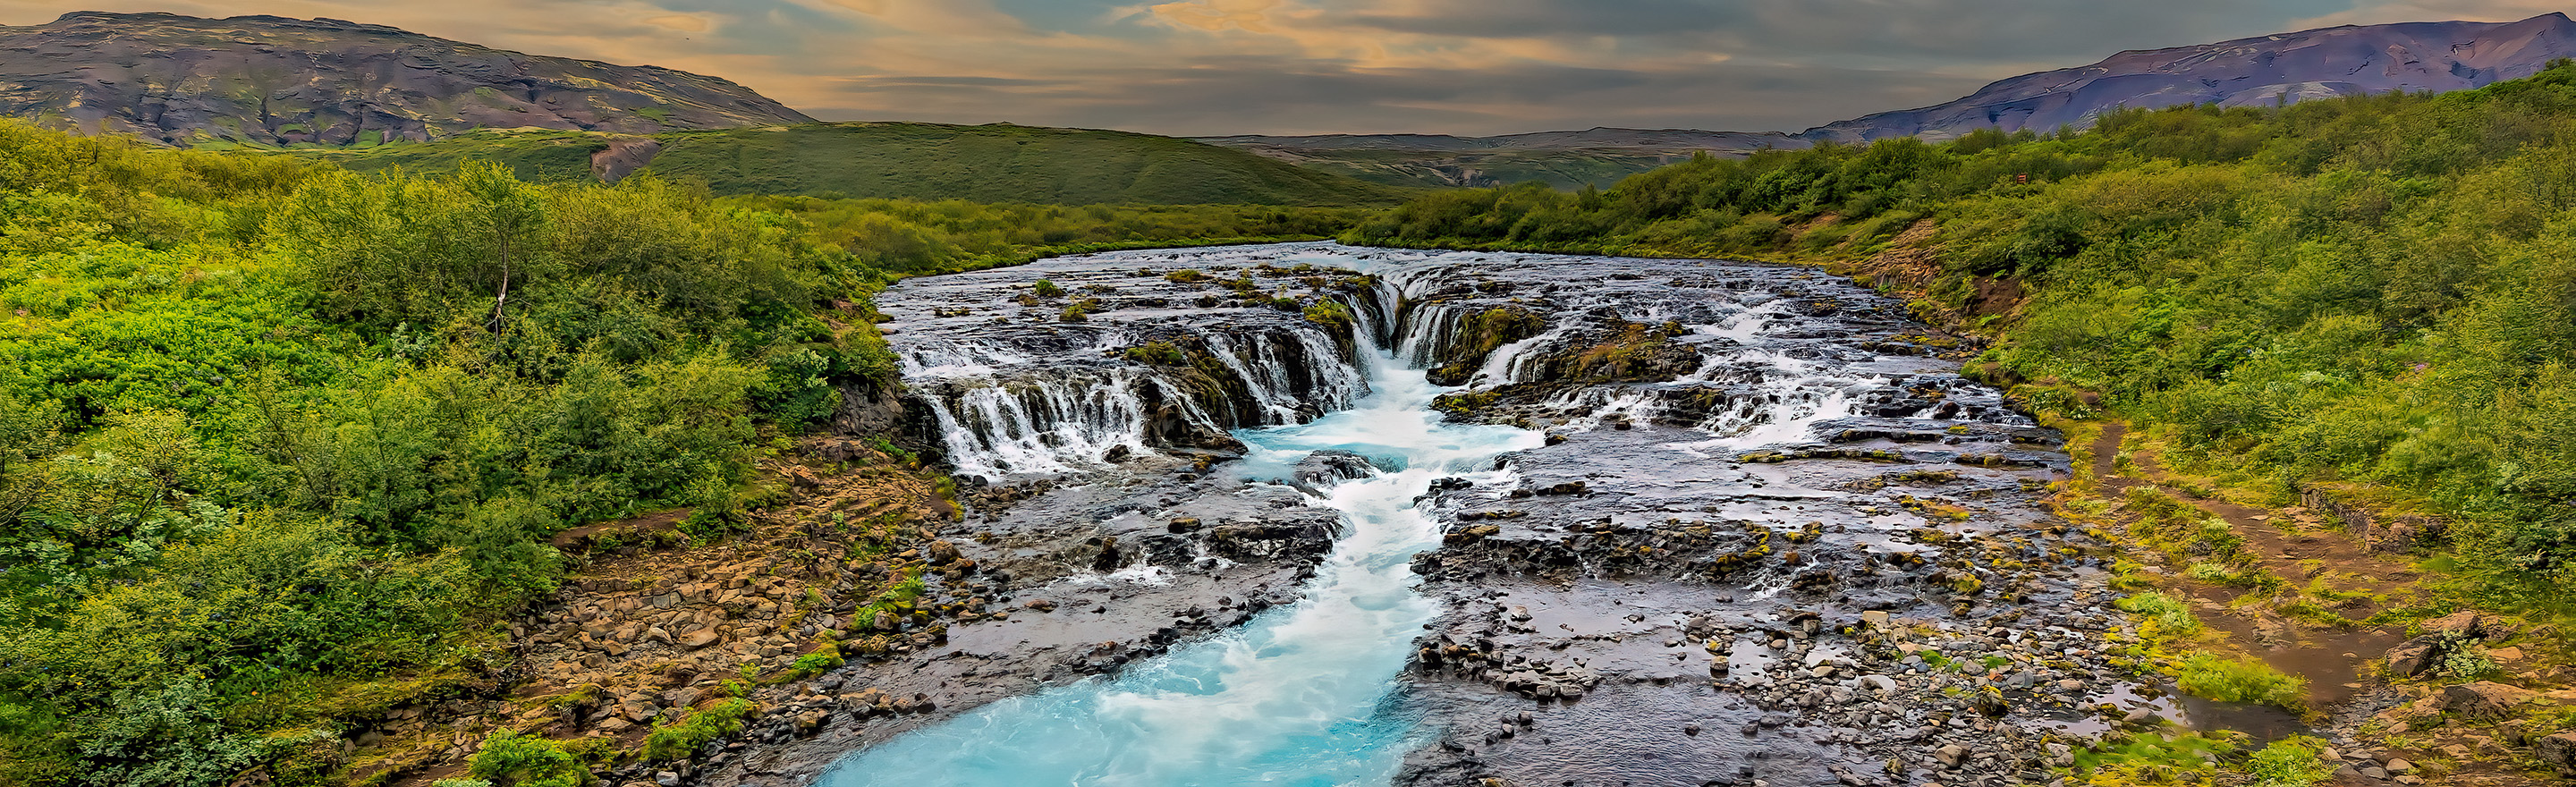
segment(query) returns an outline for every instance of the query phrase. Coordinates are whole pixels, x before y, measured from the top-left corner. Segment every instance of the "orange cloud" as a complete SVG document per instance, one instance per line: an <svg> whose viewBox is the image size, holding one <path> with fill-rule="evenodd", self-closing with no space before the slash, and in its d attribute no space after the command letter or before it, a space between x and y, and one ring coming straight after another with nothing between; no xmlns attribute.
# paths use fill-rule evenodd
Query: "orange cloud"
<svg viewBox="0 0 2576 787"><path fill-rule="evenodd" d="M685 14L672 14L641 19L644 23L674 30L689 32L706 32L712 28L711 23L703 17Z"/></svg>
<svg viewBox="0 0 2576 787"><path fill-rule="evenodd" d="M2568 10L2563 3L2552 0L2375 0L2359 3L2352 10L2297 21L2294 30L2348 24L2373 24L2441 20L2490 21L2517 21L2548 13Z"/></svg>
<svg viewBox="0 0 2576 787"><path fill-rule="evenodd" d="M1174 23L1203 30L1220 31L1230 27L1257 33L1271 33L1269 11L1279 5L1279 0L1195 0L1191 2L1177 2L1155 5L1150 8L1156 16Z"/></svg>

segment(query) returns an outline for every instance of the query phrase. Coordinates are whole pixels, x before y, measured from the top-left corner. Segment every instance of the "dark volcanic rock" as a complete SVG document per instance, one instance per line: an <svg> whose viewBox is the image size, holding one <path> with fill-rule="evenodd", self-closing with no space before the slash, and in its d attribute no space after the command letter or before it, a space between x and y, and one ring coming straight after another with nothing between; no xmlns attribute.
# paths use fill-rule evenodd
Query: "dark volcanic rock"
<svg viewBox="0 0 2576 787"><path fill-rule="evenodd" d="M669 130L811 123L813 119L725 79L650 66L629 66L517 53L421 35L389 27L332 20L255 16L208 19L161 13L74 12L42 26L0 27L0 114L85 133L125 133L176 146L216 141L270 145L313 143L336 146L436 139L477 128L537 128L646 134ZM631 146L606 150L597 167L626 171L651 152Z"/></svg>

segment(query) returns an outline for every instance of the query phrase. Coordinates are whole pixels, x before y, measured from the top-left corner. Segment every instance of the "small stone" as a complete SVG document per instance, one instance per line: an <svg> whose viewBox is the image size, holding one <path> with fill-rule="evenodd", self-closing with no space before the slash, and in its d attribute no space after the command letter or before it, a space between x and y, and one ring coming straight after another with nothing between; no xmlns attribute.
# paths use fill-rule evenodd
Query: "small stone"
<svg viewBox="0 0 2576 787"><path fill-rule="evenodd" d="M654 781L663 787L676 787L680 782L680 774L670 771L660 771L655 774Z"/></svg>
<svg viewBox="0 0 2576 787"><path fill-rule="evenodd" d="M2535 757L2561 774L2576 776L2576 731L2551 735L2536 741L2531 749Z"/></svg>
<svg viewBox="0 0 2576 787"><path fill-rule="evenodd" d="M2475 683L2446 687L2440 696L2439 705L2442 710L2472 721L2499 721L2515 716L2515 706L2536 696L2536 692L2488 681L2480 681ZM2405 773L2394 768L2392 763L2391 772Z"/></svg>
<svg viewBox="0 0 2576 787"><path fill-rule="evenodd" d="M2408 761L2401 758L2394 758L2387 761L2384 766L2389 773L2399 775L2413 774L2417 767Z"/></svg>

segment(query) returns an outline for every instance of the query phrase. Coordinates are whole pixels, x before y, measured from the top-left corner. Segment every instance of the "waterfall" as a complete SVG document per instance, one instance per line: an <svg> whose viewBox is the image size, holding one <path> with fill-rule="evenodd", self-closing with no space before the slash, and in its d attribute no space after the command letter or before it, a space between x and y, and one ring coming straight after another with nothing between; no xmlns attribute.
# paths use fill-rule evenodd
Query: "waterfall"
<svg viewBox="0 0 2576 787"><path fill-rule="evenodd" d="M1293 425L1351 406L1370 393L1369 376L1321 325L1300 320L1264 330L1231 332L1209 329L1189 333L1224 370L1216 373L1187 365L1157 366L1123 357L1121 344L1134 341L1114 332L1102 333L1089 347L1045 353L972 341L929 341L904 347L899 357L951 463L960 474L997 480L1017 475L1074 473L1103 467L1116 455L1138 455L1160 449L1230 445L1224 434L1230 429ZM1250 401L1227 397L1231 389Z"/></svg>
<svg viewBox="0 0 2576 787"><path fill-rule="evenodd" d="M1262 425L1275 425L1295 423L1299 414L1295 399L1287 393L1289 389L1284 370L1262 358L1266 353L1266 339L1259 335L1250 336L1255 361L1260 364L1260 372L1247 364L1244 351L1236 347L1234 341L1221 334L1212 334L1205 337L1213 356L1241 380L1264 415L1264 419L1255 423Z"/></svg>
<svg viewBox="0 0 2576 787"><path fill-rule="evenodd" d="M1347 408L1368 392L1366 376L1356 367L1340 361L1341 352L1331 339L1316 330L1296 330L1292 334L1298 353L1283 353L1271 334L1254 333L1237 340L1215 332L1202 337L1215 357L1241 381L1264 417L1238 426L1273 426L1298 424L1320 413Z"/></svg>
<svg viewBox="0 0 2576 787"><path fill-rule="evenodd" d="M1342 361L1341 350L1319 330L1300 330L1294 334L1306 358L1334 361L1304 364L1300 368L1308 375L1303 387L1311 402L1323 412L1337 411L1350 408L1370 392L1367 374L1360 366ZM1362 339L1360 345L1374 347L1374 341Z"/></svg>
<svg viewBox="0 0 2576 787"><path fill-rule="evenodd" d="M935 395L925 396L950 457L961 474L999 478L1015 473L1062 473L1103 461L1116 447L1138 452L1151 449L1146 440L1149 414L1143 387L1156 385L1158 393L1170 390L1167 384L1138 369L1111 368L1019 379L1006 383L976 380L953 384ZM1183 411L1194 425L1217 428L1203 410L1193 407Z"/></svg>
<svg viewBox="0 0 2576 787"><path fill-rule="evenodd" d="M1435 365L1446 357L1469 310L1455 304L1432 302L1408 310L1403 319L1403 334L1398 345L1398 355L1411 365L1423 367Z"/></svg>
<svg viewBox="0 0 2576 787"><path fill-rule="evenodd" d="M1732 444L1746 447L1810 441L1814 424L1828 420L1853 415L1849 390L1853 384L1848 380L1844 386L1823 382L1812 385L1801 383L1770 389L1770 393L1740 399L1728 408L1712 414L1695 428L1721 436Z"/></svg>
<svg viewBox="0 0 2576 787"><path fill-rule="evenodd" d="M1489 355L1484 365L1470 383L1480 387L1501 386L1523 381L1520 377L1524 359L1532 350L1562 339L1566 332L1565 325L1561 323L1538 335L1506 344L1498 348Z"/></svg>

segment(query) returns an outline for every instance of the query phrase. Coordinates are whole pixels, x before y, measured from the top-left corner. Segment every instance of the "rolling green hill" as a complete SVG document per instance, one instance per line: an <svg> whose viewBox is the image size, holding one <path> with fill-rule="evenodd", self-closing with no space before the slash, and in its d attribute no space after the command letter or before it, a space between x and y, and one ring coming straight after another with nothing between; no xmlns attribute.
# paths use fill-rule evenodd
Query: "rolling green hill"
<svg viewBox="0 0 2576 787"><path fill-rule="evenodd" d="M662 178L703 181L717 194L768 194L1054 204L1198 204L1387 205L1408 196L1404 190L1286 163L1243 151L1186 140L1125 132L1041 128L1006 125L968 126L898 123L836 123L750 129L673 132L647 137L527 129L475 132L436 142L386 145L368 149L293 152L318 157L364 172L398 167L419 171L447 171L463 161L480 159L504 163L525 179L557 182L619 176L636 165Z"/></svg>
<svg viewBox="0 0 2576 787"><path fill-rule="evenodd" d="M1292 156L1265 154L1307 168L1342 173L1370 183L1409 188L1489 187L1538 182L1558 190L1575 191L1587 185L1606 188L1630 176L1689 159L1688 153L1608 149L1590 150L1512 150L1459 152L1356 149L1296 151Z"/></svg>

